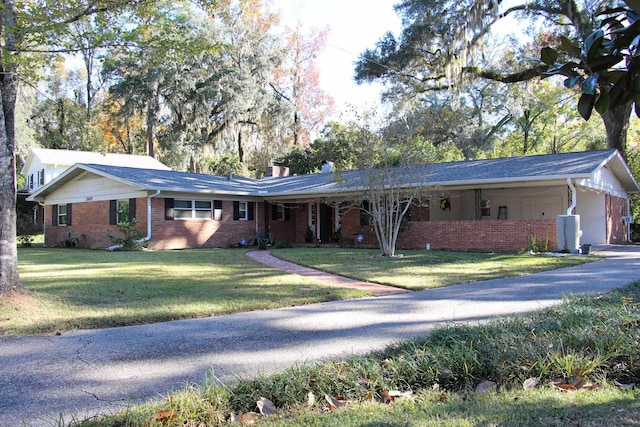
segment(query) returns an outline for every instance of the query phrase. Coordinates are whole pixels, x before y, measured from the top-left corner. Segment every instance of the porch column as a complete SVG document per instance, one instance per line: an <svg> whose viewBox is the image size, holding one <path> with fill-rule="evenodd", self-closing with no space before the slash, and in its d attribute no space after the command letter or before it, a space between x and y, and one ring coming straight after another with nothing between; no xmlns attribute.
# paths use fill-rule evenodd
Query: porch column
<svg viewBox="0 0 640 427"><path fill-rule="evenodd" d="M477 220L481 220L482 218L482 190L480 189L475 189L475 219Z"/></svg>
<svg viewBox="0 0 640 427"><path fill-rule="evenodd" d="M316 240L320 242L320 202L316 202L316 213L315 218L316 230Z"/></svg>

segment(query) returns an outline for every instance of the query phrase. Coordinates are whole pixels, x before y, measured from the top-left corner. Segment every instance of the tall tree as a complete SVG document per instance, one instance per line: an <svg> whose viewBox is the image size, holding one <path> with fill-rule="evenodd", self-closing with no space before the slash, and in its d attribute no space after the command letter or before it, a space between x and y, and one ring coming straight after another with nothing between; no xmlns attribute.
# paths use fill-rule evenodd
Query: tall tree
<svg viewBox="0 0 640 427"><path fill-rule="evenodd" d="M31 2L16 0L3 0L0 16L1 22L1 42L2 51L0 75L0 91L2 102L0 115L0 294L23 289L18 272L16 237L16 134L15 115L19 82L32 76L30 67L37 65L31 56L47 53L70 50L70 45L63 43L65 37L71 30L70 26L74 23L91 16L99 16L107 22L121 22L122 16L127 14L146 13L146 8L156 4L149 0L64 0ZM116 32L124 32L125 28L104 26Z"/></svg>
<svg viewBox="0 0 640 427"><path fill-rule="evenodd" d="M521 82L539 77L547 72L548 64L534 64L529 61L519 61L516 68L499 70L491 68L483 68L478 61L480 47L494 25L505 18L515 16L524 24L536 25L541 21L548 32L577 40L579 44L585 42L592 31L599 26L599 12L614 4L613 0L600 1L590 0L533 0L505 7L493 0L466 0L454 2L447 0L405 0L396 6L396 12L402 17L404 28L399 39L388 33L377 44L376 48L362 53L356 67L356 80L362 82L383 79L406 87L415 92L448 89L460 84L464 78L480 78L507 83ZM600 113L607 131L608 146L624 151L631 108L628 102Z"/></svg>
<svg viewBox="0 0 640 427"><path fill-rule="evenodd" d="M334 99L320 88L316 57L326 46L329 28L311 28L308 34L302 32L300 24L294 29L286 29L288 58L280 72L281 76L278 83L278 93L292 104L293 115L291 128L292 142L294 146L310 144L311 135L333 111L334 105Z"/></svg>
<svg viewBox="0 0 640 427"><path fill-rule="evenodd" d="M594 109L603 117L609 140L609 145L612 146L612 136L617 136L618 144L614 146L626 154L626 137L629 126L629 117L634 104L636 113L640 118L640 109L638 92L640 88L640 3L635 0L625 0L626 7L622 4L616 7L605 1L598 10L598 15L601 19L597 29L582 39L572 41L569 37L560 35L559 49L547 46L541 50L541 62L549 67L546 73L566 76L565 85L570 88L578 84L582 93L578 102L578 110L585 120L589 119ZM570 59L566 62L560 60L558 50L562 51Z"/></svg>

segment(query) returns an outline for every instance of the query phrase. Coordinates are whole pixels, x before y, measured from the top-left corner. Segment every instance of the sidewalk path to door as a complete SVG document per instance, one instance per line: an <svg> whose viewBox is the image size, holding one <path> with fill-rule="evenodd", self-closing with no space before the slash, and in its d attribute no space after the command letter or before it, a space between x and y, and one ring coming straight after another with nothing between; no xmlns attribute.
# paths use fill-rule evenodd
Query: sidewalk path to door
<svg viewBox="0 0 640 427"><path fill-rule="evenodd" d="M323 271L306 267L283 260L271 255L269 251L252 251L247 253L248 256L261 263L289 273L295 274L311 278L327 285L339 287L347 287L356 289L371 293L375 296L383 296L409 292L408 290L390 286L356 280L331 274Z"/></svg>
<svg viewBox="0 0 640 427"><path fill-rule="evenodd" d="M143 325L95 330L70 331L58 336L33 337L15 336L0 337L0 426L56 426L90 417L122 411L130 405L159 399L189 383L201 383L205 375L213 375L223 383L325 359L369 352L401 340L429 334L434 328L444 324L485 321L496 316L527 312L559 303L566 295L607 291L640 279L640 248L633 246L592 247L592 252L605 256L604 260L578 266L529 275L384 296L313 304L303 306Z"/></svg>

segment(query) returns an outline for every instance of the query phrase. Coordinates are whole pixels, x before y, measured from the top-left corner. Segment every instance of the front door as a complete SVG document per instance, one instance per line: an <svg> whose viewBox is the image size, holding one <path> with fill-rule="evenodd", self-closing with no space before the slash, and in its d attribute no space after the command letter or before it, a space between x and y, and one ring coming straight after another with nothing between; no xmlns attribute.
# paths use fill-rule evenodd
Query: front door
<svg viewBox="0 0 640 427"><path fill-rule="evenodd" d="M334 221L333 217L334 209L330 206L322 202L320 205L319 219L320 231L320 239L321 243L330 243L333 239L334 231Z"/></svg>

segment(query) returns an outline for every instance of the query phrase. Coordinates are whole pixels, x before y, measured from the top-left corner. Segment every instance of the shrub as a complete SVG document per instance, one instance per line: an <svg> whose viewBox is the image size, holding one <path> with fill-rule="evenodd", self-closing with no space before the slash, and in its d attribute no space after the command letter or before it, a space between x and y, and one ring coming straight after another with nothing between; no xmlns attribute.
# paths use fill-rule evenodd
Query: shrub
<svg viewBox="0 0 640 427"><path fill-rule="evenodd" d="M107 230L107 235L112 242L117 245L121 245L123 250L140 250L144 248L145 242L141 241L145 234L135 227L139 220L134 218L130 221L119 224L118 228L123 237L112 236Z"/></svg>

